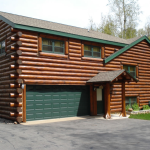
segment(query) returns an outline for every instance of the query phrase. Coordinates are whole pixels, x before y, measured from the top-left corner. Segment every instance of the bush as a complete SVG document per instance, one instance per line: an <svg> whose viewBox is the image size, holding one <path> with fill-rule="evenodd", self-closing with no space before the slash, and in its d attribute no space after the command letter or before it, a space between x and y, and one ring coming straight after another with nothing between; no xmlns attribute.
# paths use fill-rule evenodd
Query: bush
<svg viewBox="0 0 150 150"><path fill-rule="evenodd" d="M130 105L128 105L126 106L126 110L127 112L130 107L131 109Z"/></svg>
<svg viewBox="0 0 150 150"><path fill-rule="evenodd" d="M134 111L138 111L139 109L139 107L137 103L133 103L135 104L132 104L132 107Z"/></svg>
<svg viewBox="0 0 150 150"><path fill-rule="evenodd" d="M143 105L143 110L149 110L150 108L148 105Z"/></svg>

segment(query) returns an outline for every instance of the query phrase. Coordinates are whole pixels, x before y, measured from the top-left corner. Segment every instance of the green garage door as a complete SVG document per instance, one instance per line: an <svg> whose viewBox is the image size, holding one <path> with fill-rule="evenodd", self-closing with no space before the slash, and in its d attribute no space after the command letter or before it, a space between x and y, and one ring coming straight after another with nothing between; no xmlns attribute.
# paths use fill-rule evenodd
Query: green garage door
<svg viewBox="0 0 150 150"><path fill-rule="evenodd" d="M80 116L89 115L90 113L90 102L89 87L87 86L64 86L44 85L27 85L26 94L26 117L27 121L34 120L50 119L57 118L67 117Z"/></svg>

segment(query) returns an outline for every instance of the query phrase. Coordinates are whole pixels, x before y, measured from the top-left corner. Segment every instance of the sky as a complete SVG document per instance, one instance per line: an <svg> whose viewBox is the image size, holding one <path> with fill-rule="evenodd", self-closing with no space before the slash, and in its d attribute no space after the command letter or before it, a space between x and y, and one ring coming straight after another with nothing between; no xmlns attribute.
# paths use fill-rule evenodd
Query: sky
<svg viewBox="0 0 150 150"><path fill-rule="evenodd" d="M16 14L29 17L45 20L68 25L84 28L88 28L89 24L89 20L91 17L96 24L96 25L100 24L101 16L101 14L106 15L110 12L108 5L107 7L108 0L0 0L0 11ZM150 15L150 11L149 8L150 4L150 0L139 0L139 5L141 9L142 13L139 17L140 21L137 27L138 29L144 27L144 26Z"/></svg>

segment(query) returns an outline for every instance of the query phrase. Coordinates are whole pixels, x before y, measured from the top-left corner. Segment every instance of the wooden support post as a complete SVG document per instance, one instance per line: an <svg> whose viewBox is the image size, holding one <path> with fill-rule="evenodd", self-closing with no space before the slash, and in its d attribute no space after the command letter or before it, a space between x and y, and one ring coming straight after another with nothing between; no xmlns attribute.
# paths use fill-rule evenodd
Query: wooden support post
<svg viewBox="0 0 150 150"><path fill-rule="evenodd" d="M137 98L137 102L138 106L140 106L139 101L139 95Z"/></svg>
<svg viewBox="0 0 150 150"><path fill-rule="evenodd" d="M120 114L124 117L126 117L126 111L125 106L126 108L125 103L125 82L123 80L122 85L122 114Z"/></svg>
<svg viewBox="0 0 150 150"><path fill-rule="evenodd" d="M101 53L101 57L103 60L105 56L104 49L105 49L103 45L102 47L101 50L102 48Z"/></svg>
<svg viewBox="0 0 150 150"><path fill-rule="evenodd" d="M41 52L42 50L42 38L40 37L38 37L38 51Z"/></svg>
<svg viewBox="0 0 150 150"><path fill-rule="evenodd" d="M65 55L68 55L68 50L69 46L68 41L65 41Z"/></svg>
<svg viewBox="0 0 150 150"><path fill-rule="evenodd" d="M22 101L23 107L23 117L22 115L23 119L23 122L26 122L26 84L24 85L23 94L23 103Z"/></svg>
<svg viewBox="0 0 150 150"><path fill-rule="evenodd" d="M110 119L111 118L110 111L110 83L106 83L106 86L105 91L106 89L105 94L106 94L105 97L105 102L106 100L105 105L105 116L103 116L107 119Z"/></svg>
<svg viewBox="0 0 150 150"><path fill-rule="evenodd" d="M123 65L121 65L121 69L123 69Z"/></svg>
<svg viewBox="0 0 150 150"><path fill-rule="evenodd" d="M82 44L81 47L81 57L84 57L84 44Z"/></svg>

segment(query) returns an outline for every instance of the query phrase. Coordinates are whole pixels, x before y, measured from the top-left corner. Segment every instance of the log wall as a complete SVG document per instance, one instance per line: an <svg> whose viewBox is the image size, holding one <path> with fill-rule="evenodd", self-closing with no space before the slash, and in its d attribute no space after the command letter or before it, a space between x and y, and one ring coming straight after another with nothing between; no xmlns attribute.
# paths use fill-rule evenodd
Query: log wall
<svg viewBox="0 0 150 150"><path fill-rule="evenodd" d="M4 117L10 119L18 121L18 122L22 120L22 97L24 97L23 92L21 88L21 83L27 84L50 85L86 85L86 81L87 81L93 77L101 71L107 71L118 70L122 69L123 64L133 65L137 65L137 70L139 82L137 83L125 83L126 90L125 92L126 96L137 96L139 101L139 105L141 106L148 103L150 96L149 87L150 77L149 65L150 61L150 49L148 44L144 41L141 42L113 60L106 64L103 64L103 59L86 57L84 57L84 44L99 46L101 46L103 53L103 58L105 58L109 56L113 53L121 48L116 46L108 45L78 40L73 39L65 37L61 37L52 35L41 34L22 30L17 30L13 29L8 25L1 21L0 24L0 41L6 40L6 54L0 55L0 107L1 109L0 113L0 117ZM65 55L50 53L42 52L41 37L53 39L62 40L65 42ZM117 111L121 112L122 108L121 89L121 84L117 83L115 84L111 84L110 99L111 99L110 104L111 112L115 112Z"/></svg>
<svg viewBox="0 0 150 150"><path fill-rule="evenodd" d="M105 54L105 58L109 57L109 56L117 51L123 47L121 47L110 45L106 45L104 46L105 48L104 47Z"/></svg>
<svg viewBox="0 0 150 150"><path fill-rule="evenodd" d="M135 83L130 82L125 84L125 96L133 96L137 97L137 103L139 103L139 106L142 107L143 105L147 105L150 100L150 91L149 93L150 87L150 48L149 44L145 41L142 41L114 59L110 62L108 64L120 62L122 66L126 64L127 65L131 65L136 66L136 70L137 80L138 78L139 82ZM111 105L112 111L115 111L115 108L117 111L121 110L121 84L117 84L117 83L111 85Z"/></svg>
<svg viewBox="0 0 150 150"><path fill-rule="evenodd" d="M23 82L22 79L17 79L19 78L12 79L10 76L10 74L14 74L18 76L20 73L21 75L21 70L17 69L13 69L13 70L9 67L12 65L18 66L21 62L22 61L18 59L14 60L11 59L11 55L17 57L21 54L21 50L20 52L19 49L14 50L16 51L11 51L10 48L11 46L16 48L17 47L18 47L20 43L17 43L17 39L23 34L20 32L11 32L11 27L6 23L2 21L0 21L0 42L5 41L5 53L0 55L0 117L2 117L13 120L19 122L23 121L22 120L22 94L21 83Z"/></svg>

